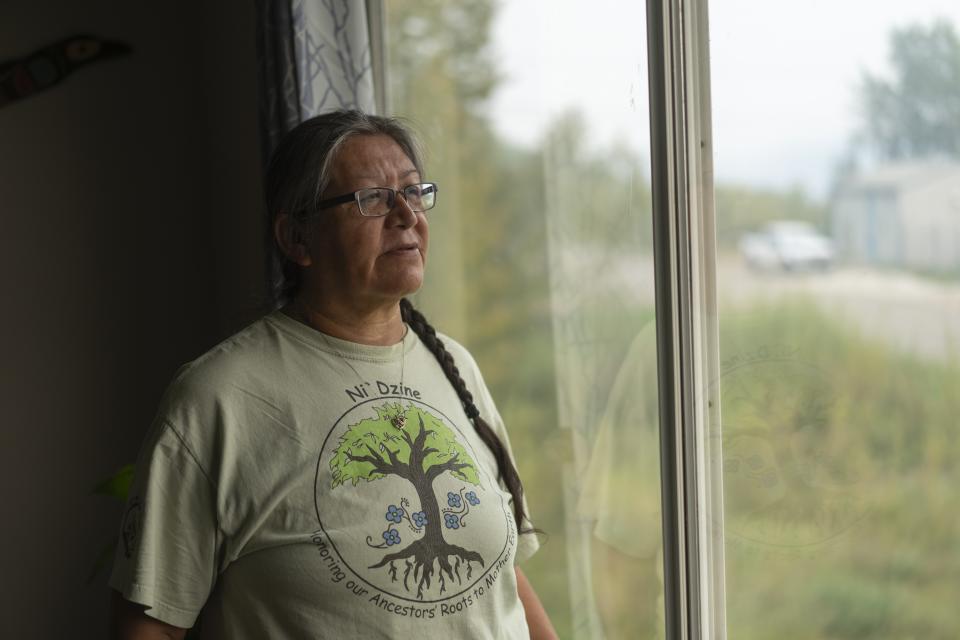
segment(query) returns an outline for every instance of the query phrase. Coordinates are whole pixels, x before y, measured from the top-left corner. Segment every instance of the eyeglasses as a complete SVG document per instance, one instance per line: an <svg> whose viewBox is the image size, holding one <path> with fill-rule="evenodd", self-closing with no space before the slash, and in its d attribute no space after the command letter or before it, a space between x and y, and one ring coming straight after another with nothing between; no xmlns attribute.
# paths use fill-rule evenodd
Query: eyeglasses
<svg viewBox="0 0 960 640"><path fill-rule="evenodd" d="M436 203L437 185L433 183L422 183L407 186L400 190L384 187L366 188L350 193L322 200L317 204L317 210L323 210L352 200L357 203L361 215L371 217L378 217L387 215L395 208L397 194L402 195L407 204L413 212L423 212L433 208Z"/></svg>

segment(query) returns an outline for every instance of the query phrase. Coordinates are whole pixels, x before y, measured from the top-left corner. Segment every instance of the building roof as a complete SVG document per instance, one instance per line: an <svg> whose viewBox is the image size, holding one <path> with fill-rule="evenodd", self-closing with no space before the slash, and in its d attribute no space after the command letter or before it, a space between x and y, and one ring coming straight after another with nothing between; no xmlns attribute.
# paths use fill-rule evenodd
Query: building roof
<svg viewBox="0 0 960 640"><path fill-rule="evenodd" d="M960 181L960 162L942 161L910 162L883 165L858 175L853 176L843 183L840 191L845 193L880 190L900 192L918 188L947 179Z"/></svg>

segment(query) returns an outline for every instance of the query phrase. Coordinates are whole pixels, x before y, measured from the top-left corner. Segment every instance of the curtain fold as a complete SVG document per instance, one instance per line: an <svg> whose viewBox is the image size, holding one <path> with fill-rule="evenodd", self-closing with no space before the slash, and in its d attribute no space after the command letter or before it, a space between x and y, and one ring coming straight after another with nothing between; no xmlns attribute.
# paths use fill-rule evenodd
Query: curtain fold
<svg viewBox="0 0 960 640"><path fill-rule="evenodd" d="M256 0L257 50L259 93L259 111L263 164L265 168L272 151L281 137L300 122L299 99L299 85L296 68L296 56L290 0Z"/></svg>
<svg viewBox="0 0 960 640"><path fill-rule="evenodd" d="M283 135L303 120L328 111L344 108L353 108L374 114L385 101L375 95L374 64L378 66L379 87L383 88L383 42L371 47L371 35L382 40L382 3L376 0L365 2L354 0L255 0L257 16L257 41L262 143L265 161ZM376 24L368 22L368 4Z"/></svg>

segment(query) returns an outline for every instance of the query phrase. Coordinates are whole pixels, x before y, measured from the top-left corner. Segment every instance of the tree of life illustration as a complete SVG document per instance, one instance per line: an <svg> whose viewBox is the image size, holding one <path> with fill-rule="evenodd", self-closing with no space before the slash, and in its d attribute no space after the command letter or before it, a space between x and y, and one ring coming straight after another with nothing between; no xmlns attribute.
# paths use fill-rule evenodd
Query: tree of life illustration
<svg viewBox="0 0 960 640"><path fill-rule="evenodd" d="M443 528L456 529L466 525L464 518L471 505L480 504L475 491L448 493L443 520L440 506L433 487L435 480L447 472L460 481L479 486L479 477L475 463L450 428L438 418L413 406L403 407L397 402L375 407L377 418L367 418L352 426L341 436L330 464L333 490L350 483L355 487L361 480L372 482L392 475L409 481L415 489L421 510L412 514L406 499L401 500L401 506L389 505L385 520L399 523L405 518L414 532L423 532L422 537L398 551L387 554L369 568L374 569L387 566L392 581L397 582L398 562L404 563L403 586L409 592L411 577L416 586L418 599L423 599L423 590L429 589L435 570L441 593L445 592L447 579L462 583L460 571L466 569L468 580L473 574L472 562L485 565L480 554L450 543L444 538ZM375 548L387 548L402 543L398 532L391 524L383 534L383 544L373 545L368 537L368 545Z"/></svg>

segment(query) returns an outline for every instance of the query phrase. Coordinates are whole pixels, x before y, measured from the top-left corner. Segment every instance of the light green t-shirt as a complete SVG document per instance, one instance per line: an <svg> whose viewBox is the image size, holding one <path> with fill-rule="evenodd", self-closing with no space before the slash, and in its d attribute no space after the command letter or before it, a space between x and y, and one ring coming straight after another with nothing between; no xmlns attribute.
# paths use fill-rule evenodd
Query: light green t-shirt
<svg viewBox="0 0 960 640"><path fill-rule="evenodd" d="M435 358L411 330L400 344L384 347L360 345L328 337L278 311L254 323L181 369L167 390L136 467L110 583L130 601L146 605L148 615L179 627L192 627L199 614L203 638L527 638L529 634L517 592L514 565L532 555L539 545L533 534L518 535L510 495L497 481L496 460L477 434ZM462 346L442 336L484 418L509 448L506 431L474 360Z"/></svg>

